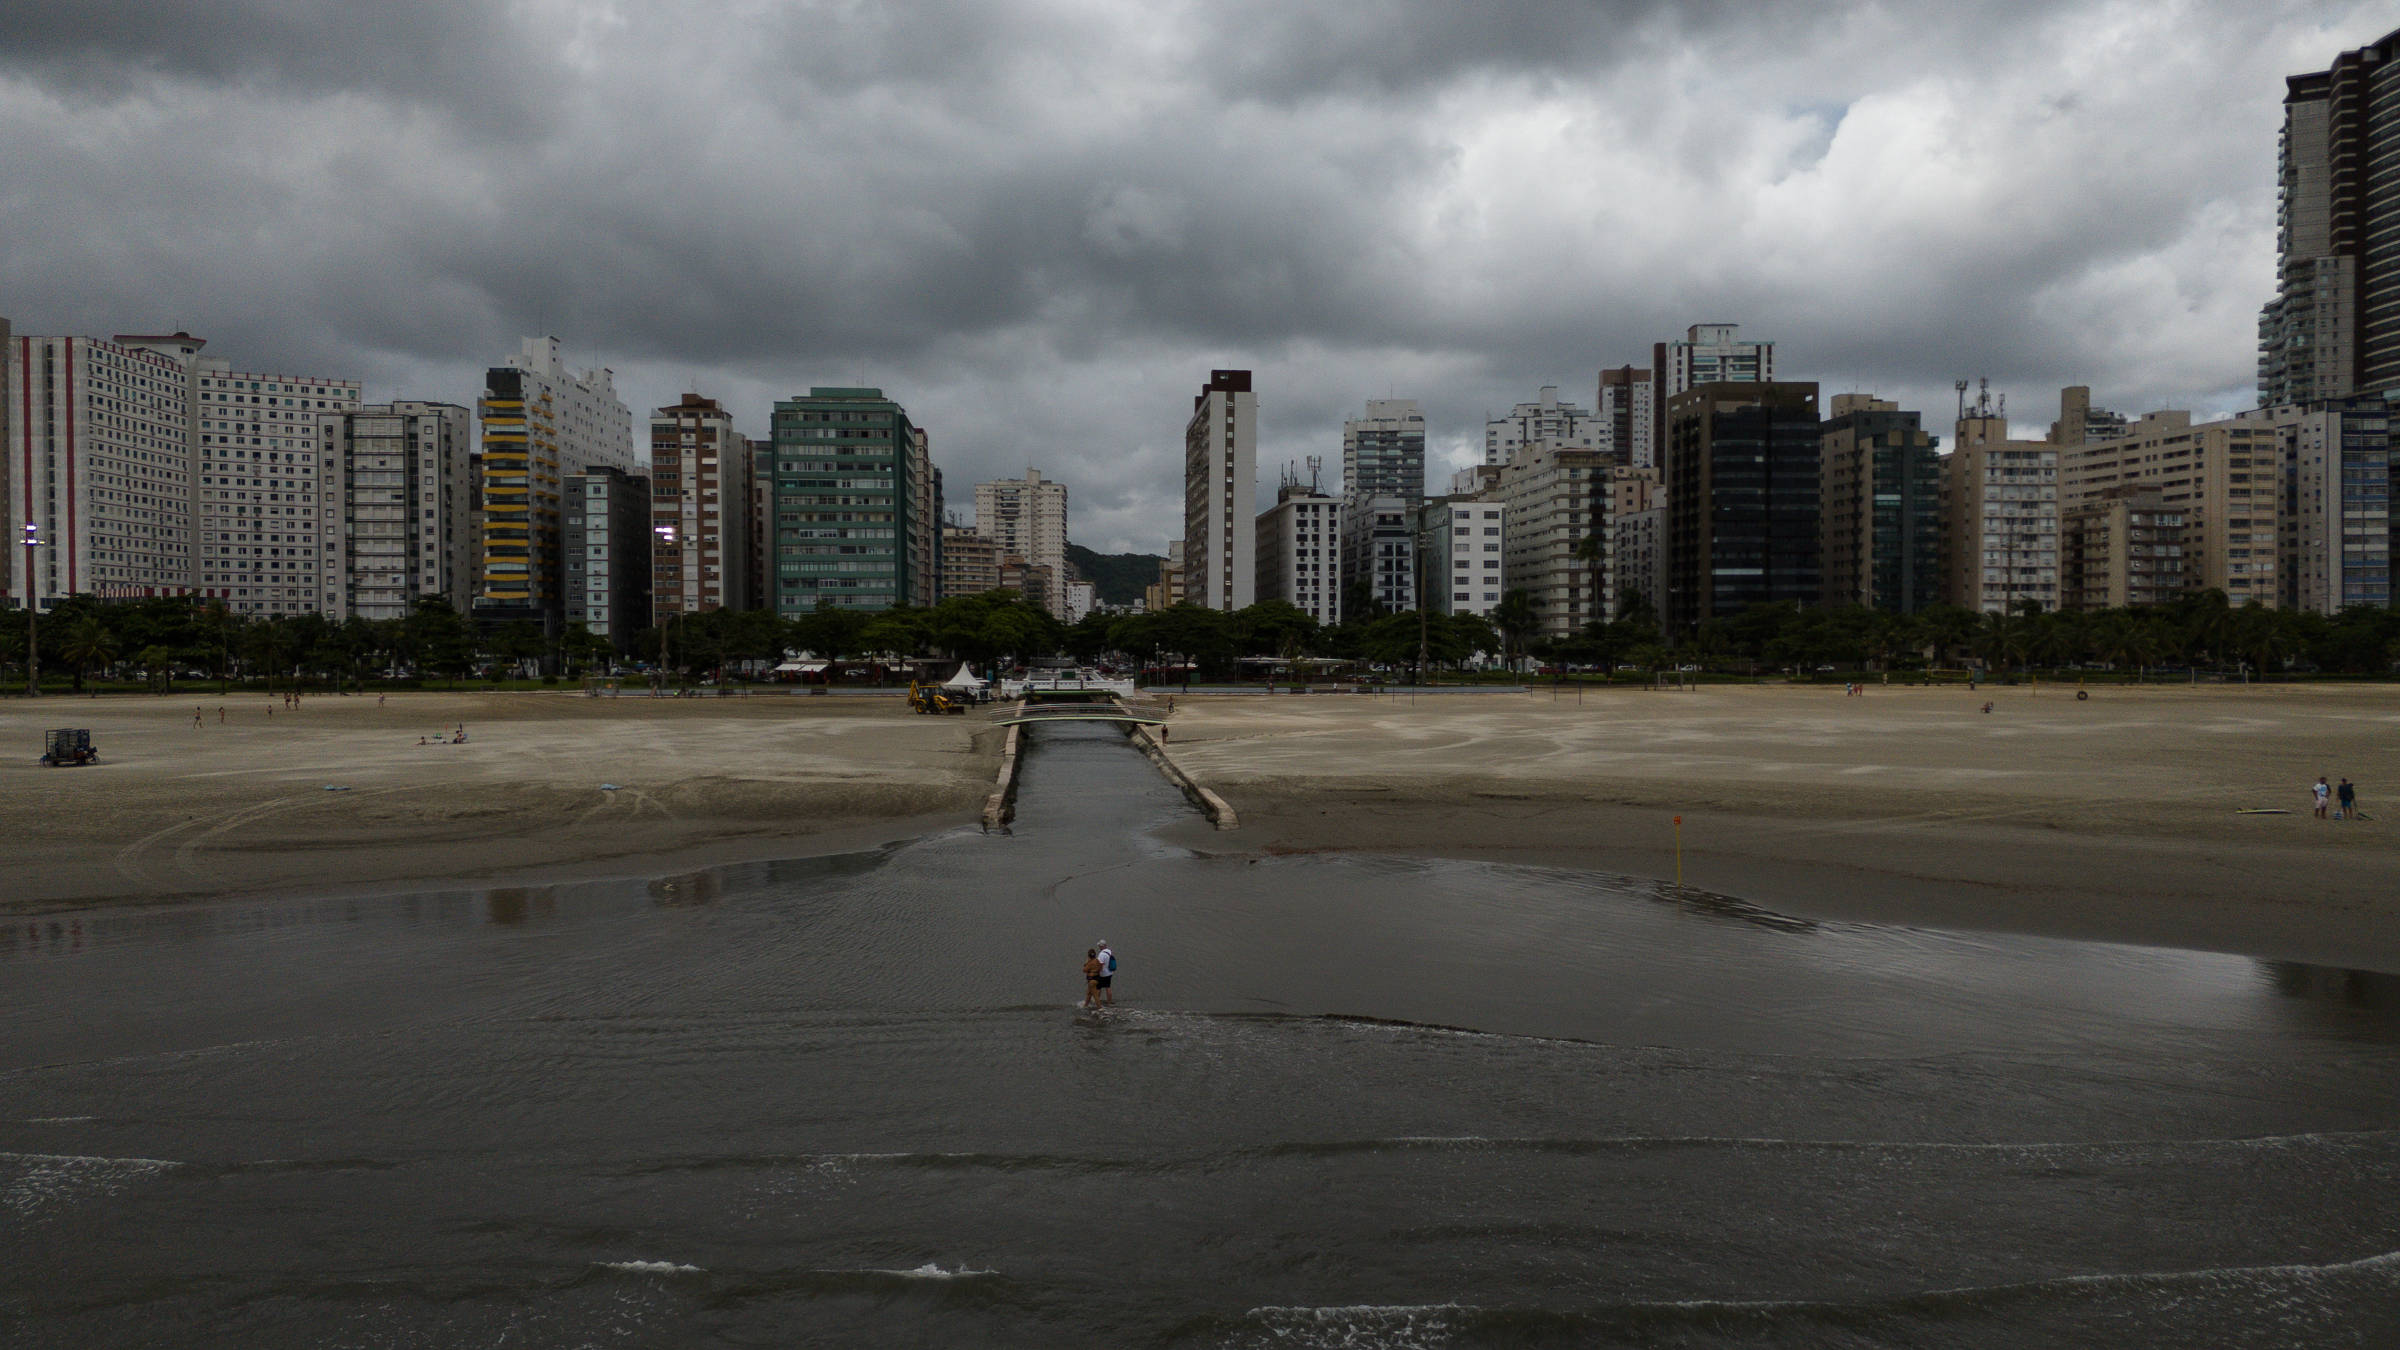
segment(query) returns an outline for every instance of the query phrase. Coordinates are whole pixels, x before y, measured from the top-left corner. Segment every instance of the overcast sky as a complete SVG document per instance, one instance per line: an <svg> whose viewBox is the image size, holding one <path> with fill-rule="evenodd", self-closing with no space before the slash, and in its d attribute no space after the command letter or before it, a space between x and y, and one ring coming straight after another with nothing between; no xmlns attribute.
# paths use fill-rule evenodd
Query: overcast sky
<svg viewBox="0 0 2400 1350"><path fill-rule="evenodd" d="M1339 455L1340 423L1370 397L1420 398L1446 464L1479 458L1482 421L1548 384L1589 405L1600 366L1646 363L1651 344L1712 320L1776 341L1782 376L1901 398L1946 434L1956 377L1989 376L2017 422L2039 434L2069 382L2119 411L2251 405L2257 308L2272 292L2275 143L2284 78L2389 31L2390 5L2307 0L1931 3L1248 3L544 3L0 0L0 311L26 333L192 330L242 366L363 378L367 396L475 400L482 374L531 333L560 336L572 365L608 364L637 416L689 388L720 397L760 436L773 400L815 384L878 384L928 427L955 505L982 479L1038 468L1071 486L1073 538L1100 549L1157 551L1180 527L1180 432L1211 367L1256 370L1265 493L1286 461Z"/></svg>

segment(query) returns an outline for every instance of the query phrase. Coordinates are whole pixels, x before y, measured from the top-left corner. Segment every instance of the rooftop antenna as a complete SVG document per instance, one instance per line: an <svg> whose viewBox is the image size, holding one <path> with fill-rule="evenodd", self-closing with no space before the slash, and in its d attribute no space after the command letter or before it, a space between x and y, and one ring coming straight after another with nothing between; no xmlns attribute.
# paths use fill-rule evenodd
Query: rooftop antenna
<svg viewBox="0 0 2400 1350"><path fill-rule="evenodd" d="M1969 380L1961 378L1954 381L1954 387L1957 394L1957 416L1956 420L1963 421L1966 415L1966 392L1969 387Z"/></svg>
<svg viewBox="0 0 2400 1350"><path fill-rule="evenodd" d="M1310 478L1310 488L1312 495L1321 495L1320 482L1323 459L1318 455L1311 455L1306 457Z"/></svg>

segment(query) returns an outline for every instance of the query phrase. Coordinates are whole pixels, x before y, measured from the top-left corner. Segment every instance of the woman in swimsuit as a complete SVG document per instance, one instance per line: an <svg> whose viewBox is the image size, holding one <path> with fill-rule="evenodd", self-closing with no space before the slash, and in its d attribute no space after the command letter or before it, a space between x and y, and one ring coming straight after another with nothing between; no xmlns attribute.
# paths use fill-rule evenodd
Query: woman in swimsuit
<svg viewBox="0 0 2400 1350"><path fill-rule="evenodd" d="M1096 1008L1098 1004L1099 987L1098 980L1102 972L1101 964L1097 957L1097 948L1087 950L1087 958L1082 967L1087 989L1083 1007L1088 1008Z"/></svg>

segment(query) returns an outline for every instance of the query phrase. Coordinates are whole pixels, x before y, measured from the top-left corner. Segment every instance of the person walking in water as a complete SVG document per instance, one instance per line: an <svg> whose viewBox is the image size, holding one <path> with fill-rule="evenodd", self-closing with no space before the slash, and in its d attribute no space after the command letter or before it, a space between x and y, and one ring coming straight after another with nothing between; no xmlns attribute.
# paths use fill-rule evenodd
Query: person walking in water
<svg viewBox="0 0 2400 1350"><path fill-rule="evenodd" d="M1103 1005L1113 1007L1113 979L1116 969L1116 960L1112 949L1104 938L1098 941L1094 951L1101 968L1096 981L1097 991Z"/></svg>
<svg viewBox="0 0 2400 1350"><path fill-rule="evenodd" d="M2313 805L2313 814L2316 818L2323 819L2327 818L2330 789L2326 778L2321 776L2312 787Z"/></svg>
<svg viewBox="0 0 2400 1350"><path fill-rule="evenodd" d="M1098 948L1087 949L1087 957L1081 968L1086 982L1086 995L1082 1006L1087 1009L1096 1009L1099 1005L1100 986L1099 981L1103 967L1098 958Z"/></svg>

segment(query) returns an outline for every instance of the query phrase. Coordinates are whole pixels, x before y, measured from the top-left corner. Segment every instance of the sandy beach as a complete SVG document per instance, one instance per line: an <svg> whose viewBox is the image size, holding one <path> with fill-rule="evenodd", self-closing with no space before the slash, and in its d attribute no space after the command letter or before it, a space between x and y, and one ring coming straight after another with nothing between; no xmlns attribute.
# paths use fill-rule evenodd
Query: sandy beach
<svg viewBox="0 0 2400 1350"><path fill-rule="evenodd" d="M1711 687L1688 692L1615 691L1365 698L1179 699L1170 748L1179 762L1239 812L1238 831L1181 830L1182 843L1219 852L1339 849L1481 858L1673 878L1678 814L1687 884L1820 917L1994 928L2199 947L2400 971L2400 805L2377 809L2400 776L2400 688L2368 686L2223 686L2099 689L2080 702L2071 688L1910 689L1870 686L1861 698L1834 687ZM2355 779L2370 820L2313 820L2307 790L2320 774Z"/></svg>
<svg viewBox="0 0 2400 1350"><path fill-rule="evenodd" d="M1178 841L1212 854L1342 850L1490 859L1672 879L1678 814L1689 886L1817 916L2144 941L2400 971L2400 807L2377 809L2400 774L2400 690L2384 686L2214 686L2138 689L1948 689L1755 687L1405 696L1179 697L1169 746L1178 763L1234 805L1241 828L1178 827ZM991 786L1002 735L985 717L920 718L892 698L587 699L569 693L310 696L296 713L258 695L194 701L120 697L0 704L0 820L10 842L2 906L19 912L95 903L643 871L861 847L971 823ZM51 771L32 762L48 725L90 725L107 758L96 768ZM2357 780L2369 820L2313 820L2306 788L2320 774ZM418 744L465 724L467 744Z"/></svg>
<svg viewBox="0 0 2400 1350"><path fill-rule="evenodd" d="M756 696L719 699L584 698L573 693L309 695L295 712L271 696L11 700L0 707L0 830L8 841L0 908L21 911L93 903L482 879L683 866L867 846L971 821L990 789L1002 733L975 718L913 716L900 698ZM37 764L43 727L89 726L104 755L98 766L54 770ZM465 726L465 744L436 742Z"/></svg>

